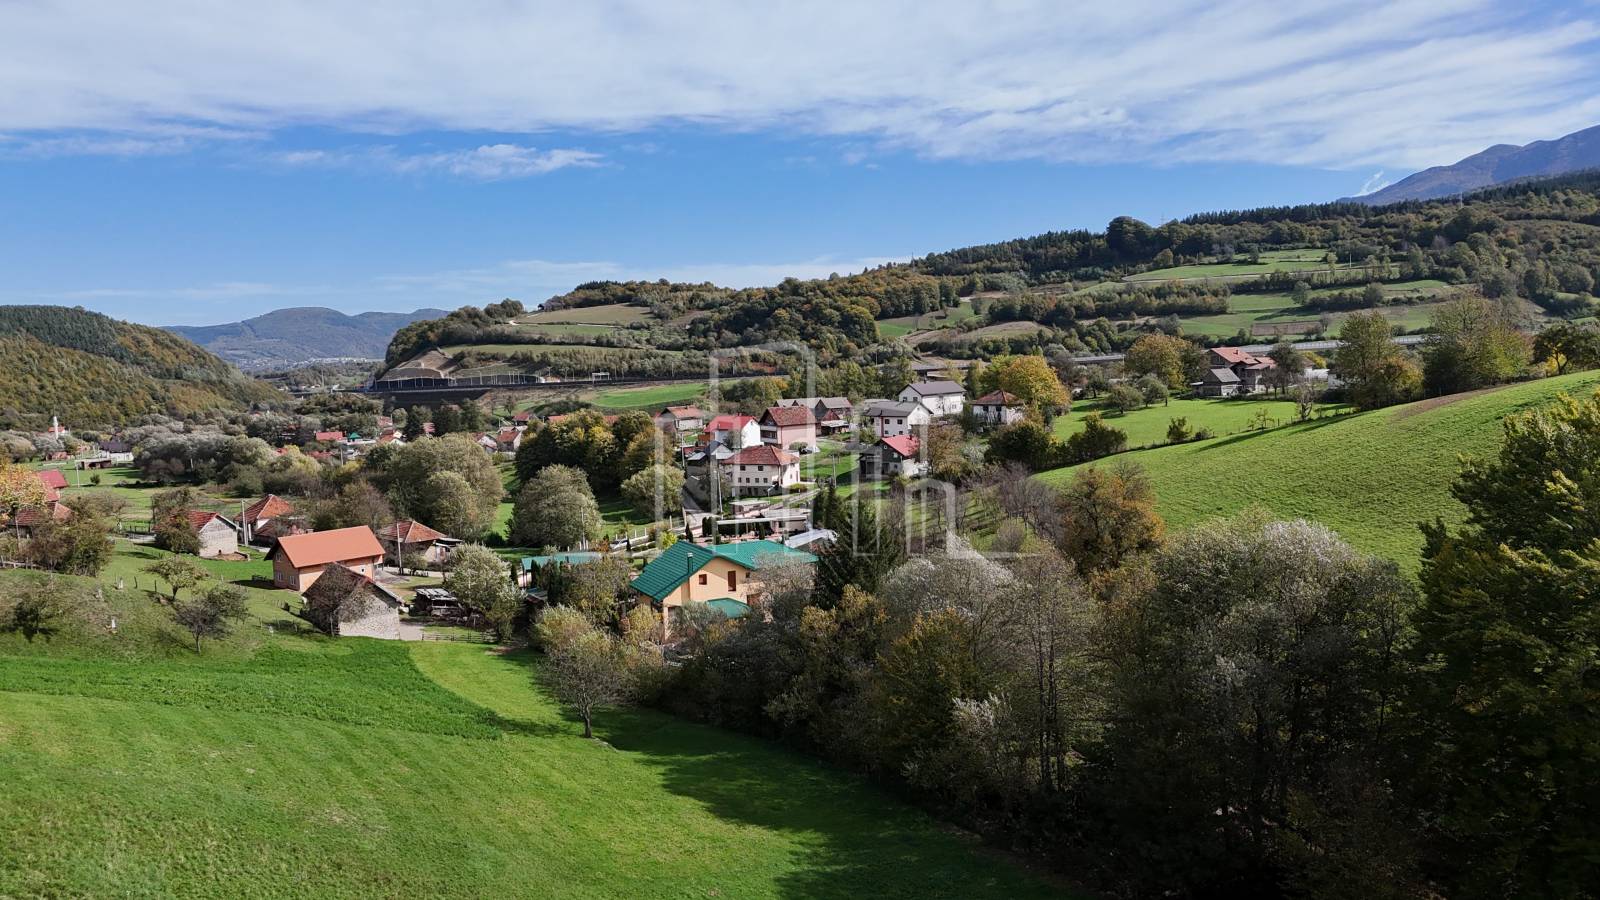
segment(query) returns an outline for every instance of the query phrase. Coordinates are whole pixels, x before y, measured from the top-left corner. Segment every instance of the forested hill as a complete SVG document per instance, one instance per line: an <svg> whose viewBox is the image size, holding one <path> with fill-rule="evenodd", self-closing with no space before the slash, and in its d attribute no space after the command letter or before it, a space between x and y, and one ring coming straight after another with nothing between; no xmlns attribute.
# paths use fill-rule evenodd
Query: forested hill
<svg viewBox="0 0 1600 900"><path fill-rule="evenodd" d="M371 312L349 315L332 309L317 307L301 307L276 310L244 321L211 326L168 326L166 330L188 339L228 361L246 370L288 367L313 361L355 358L380 359L396 332L413 322L445 316L445 310L423 309L408 313Z"/></svg>
<svg viewBox="0 0 1600 900"><path fill-rule="evenodd" d="M1129 217L1116 217L1103 231L1071 230L949 250L859 273L742 289L661 281L592 282L546 301L537 314L470 308L401 330L386 355L390 365L433 346L464 354L466 363L551 367L551 353L520 348L581 345L587 365L606 347L606 365L625 365L624 350L693 351L789 341L807 342L823 363L883 350L900 337L924 352L967 357L1052 350L1100 352L1124 348L1152 328L1240 342L1259 340L1246 322L1221 324L1229 315L1249 312L1236 295L1269 296L1285 310L1277 318L1315 325L1324 313L1395 304L1421 304L1465 290L1515 302L1529 316L1572 318L1592 314L1594 284L1600 280L1600 173L1582 173L1483 190L1462 200L1410 201L1383 206L1350 201L1200 214L1154 226Z"/></svg>
<svg viewBox="0 0 1600 900"><path fill-rule="evenodd" d="M279 397L276 391L245 376L224 361L180 337L155 328L123 322L79 308L51 306L0 306L0 427L24 429L44 428L53 414L72 427L105 427L123 424L150 413L189 415L214 409L233 410Z"/></svg>

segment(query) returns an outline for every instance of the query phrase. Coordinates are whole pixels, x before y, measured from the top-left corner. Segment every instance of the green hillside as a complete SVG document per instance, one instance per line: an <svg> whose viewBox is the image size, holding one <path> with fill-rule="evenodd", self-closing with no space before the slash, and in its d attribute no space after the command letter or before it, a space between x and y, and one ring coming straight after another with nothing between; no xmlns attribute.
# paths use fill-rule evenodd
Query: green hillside
<svg viewBox="0 0 1600 900"><path fill-rule="evenodd" d="M126 423L139 416L154 413L189 415L213 409L239 409L252 402L272 400L280 395L187 340L162 330L123 322L77 308L45 306L0 306L0 403L0 426L42 429L54 414L74 427L102 427Z"/></svg>
<svg viewBox="0 0 1600 900"><path fill-rule="evenodd" d="M1032 877L858 779L758 740L643 711L605 714L596 723L603 742L589 742L533 682L537 662L527 653L500 655L476 645L386 642L267 633L260 623L196 656L151 600L107 590L119 632L34 640L0 633L0 896L856 897L1050 896ZM0 589L28 576L0 574Z"/></svg>
<svg viewBox="0 0 1600 900"><path fill-rule="evenodd" d="M1114 458L1139 463L1153 480L1160 512L1174 527L1188 527L1259 504L1281 517L1304 517L1333 527L1356 547L1391 558L1408 571L1415 570L1423 540L1416 524L1440 516L1458 522L1463 512L1448 490L1458 470L1458 454L1485 455L1493 453L1501 437L1501 420L1514 413L1550 402L1560 391L1578 395L1600 387L1600 372L1586 372L1560 377L1259 432L1252 432L1196 443L1152 449ZM1071 468L1041 474L1047 482L1064 483L1073 474Z"/></svg>

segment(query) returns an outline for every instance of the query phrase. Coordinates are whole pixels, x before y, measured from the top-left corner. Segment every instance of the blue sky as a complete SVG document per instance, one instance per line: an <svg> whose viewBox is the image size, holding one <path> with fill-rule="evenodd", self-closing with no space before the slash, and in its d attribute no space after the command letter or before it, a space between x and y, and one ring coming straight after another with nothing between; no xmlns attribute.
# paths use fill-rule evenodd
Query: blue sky
<svg viewBox="0 0 1600 900"><path fill-rule="evenodd" d="M1119 213L1157 222L1202 210L1321 200L1355 193L1498 143L1553 137L1600 122L1600 8L1590 2L1502 9L1478 0L1384 3L1124 3L1071 8L1061 3L679 4L386 3L382 15L288 0L223 11L206 3L29 3L0 13L0 302L69 303L156 325L222 323L283 306L325 305L349 311L457 306L513 296L532 304L590 278L664 277L746 285L847 270L952 247L1070 227L1099 227Z"/></svg>

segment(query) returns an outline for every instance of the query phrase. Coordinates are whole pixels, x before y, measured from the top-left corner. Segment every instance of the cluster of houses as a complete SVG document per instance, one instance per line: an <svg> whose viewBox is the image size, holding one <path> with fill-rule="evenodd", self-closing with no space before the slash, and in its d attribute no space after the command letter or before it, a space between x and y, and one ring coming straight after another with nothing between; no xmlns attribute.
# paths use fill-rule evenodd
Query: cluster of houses
<svg viewBox="0 0 1600 900"><path fill-rule="evenodd" d="M955 418L970 408L963 384L938 376L946 366L924 363L916 370L921 379L908 384L896 397L867 399L858 405L843 397L811 397L783 399L757 416L738 414L708 415L696 406L666 406L654 416L659 428L677 438L691 483L712 483L714 473L739 496L779 495L800 482L800 456L816 450L819 438L854 435L861 453L861 474L866 478L917 477L927 468L921 453L927 430L934 422ZM979 427L998 427L1021 420L1025 414L1025 404L1011 393L996 391L972 400L970 410Z"/></svg>

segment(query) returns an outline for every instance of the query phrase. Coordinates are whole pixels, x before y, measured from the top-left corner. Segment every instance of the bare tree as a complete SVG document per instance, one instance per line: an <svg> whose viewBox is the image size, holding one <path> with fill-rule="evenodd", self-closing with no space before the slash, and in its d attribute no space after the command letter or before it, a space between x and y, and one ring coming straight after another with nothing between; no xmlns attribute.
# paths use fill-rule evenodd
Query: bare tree
<svg viewBox="0 0 1600 900"><path fill-rule="evenodd" d="M175 621L194 636L196 653L200 652L202 639L206 637L219 638L228 635L234 621L244 618L247 613L246 600L243 590L231 585L217 584L198 597L176 605L173 612Z"/></svg>

